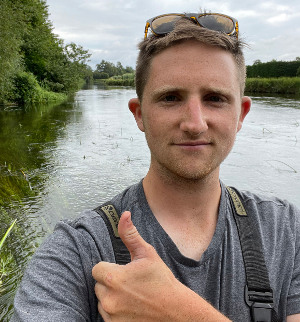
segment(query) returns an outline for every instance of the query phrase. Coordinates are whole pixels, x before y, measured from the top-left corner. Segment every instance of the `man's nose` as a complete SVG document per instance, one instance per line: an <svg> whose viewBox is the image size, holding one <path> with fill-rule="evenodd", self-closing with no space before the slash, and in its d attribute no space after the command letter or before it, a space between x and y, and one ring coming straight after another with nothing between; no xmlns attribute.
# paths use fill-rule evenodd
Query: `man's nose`
<svg viewBox="0 0 300 322"><path fill-rule="evenodd" d="M183 110L182 120L180 126L181 130L190 134L194 136L198 135L204 132L208 129L206 117L205 113L205 109L199 98L194 98L187 101Z"/></svg>

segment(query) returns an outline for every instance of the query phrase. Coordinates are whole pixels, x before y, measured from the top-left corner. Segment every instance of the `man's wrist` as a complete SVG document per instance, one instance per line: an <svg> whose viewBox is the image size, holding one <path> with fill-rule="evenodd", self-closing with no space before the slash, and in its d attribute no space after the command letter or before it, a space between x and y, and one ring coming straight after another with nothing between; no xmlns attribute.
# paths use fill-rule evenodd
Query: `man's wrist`
<svg viewBox="0 0 300 322"><path fill-rule="evenodd" d="M198 321L213 322L217 321L222 322L229 322L230 320L221 313L210 304L203 298L197 294L193 291L182 284L182 287L180 287L180 291L176 292L171 304L174 315L172 321Z"/></svg>

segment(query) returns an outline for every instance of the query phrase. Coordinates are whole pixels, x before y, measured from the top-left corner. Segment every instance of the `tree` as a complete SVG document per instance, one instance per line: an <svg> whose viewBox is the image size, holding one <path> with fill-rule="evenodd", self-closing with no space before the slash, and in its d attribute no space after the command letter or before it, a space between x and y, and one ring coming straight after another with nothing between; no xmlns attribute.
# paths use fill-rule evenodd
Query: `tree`
<svg viewBox="0 0 300 322"><path fill-rule="evenodd" d="M35 78L42 86L51 91L62 92L67 92L77 90L82 80L91 77L92 73L86 64L90 54L80 46L73 43L65 46L63 42L58 36L53 33L53 29L51 21L49 20L48 7L45 0L0 0L0 77L0 103L20 97L17 92L18 88L13 86L21 73L23 78ZM24 72L29 74L27 76L22 73Z"/></svg>
<svg viewBox="0 0 300 322"><path fill-rule="evenodd" d="M122 65L121 62L117 62L116 69L117 75L123 75L125 72L125 70Z"/></svg>
<svg viewBox="0 0 300 322"><path fill-rule="evenodd" d="M108 74L104 72L100 72L97 70L96 69L93 73L93 78L96 79L108 79L109 77L109 75Z"/></svg>
<svg viewBox="0 0 300 322"><path fill-rule="evenodd" d="M110 77L117 75L117 71L115 65L113 63L103 60L102 59L101 63L96 65L96 70L101 73L102 72L107 73L109 76Z"/></svg>
<svg viewBox="0 0 300 322"><path fill-rule="evenodd" d="M125 69L125 73L127 74L131 74L135 72L133 68L129 66L126 66Z"/></svg>
<svg viewBox="0 0 300 322"><path fill-rule="evenodd" d="M262 63L261 60L258 59L254 61L253 65L257 65Z"/></svg>
<svg viewBox="0 0 300 322"><path fill-rule="evenodd" d="M81 45L77 45L73 42L65 46L64 50L66 55L69 60L70 61L76 64L80 65L85 66L87 62L91 55L88 50L85 50Z"/></svg>
<svg viewBox="0 0 300 322"><path fill-rule="evenodd" d="M0 11L0 31L1 29L0 36L0 103L8 101L13 94L14 87L13 84L13 78L21 66L21 56L19 52L19 49L22 42L22 36L21 36L24 25L21 21L19 23L20 17L19 11L15 11L11 4L10 0L1 0Z"/></svg>
<svg viewBox="0 0 300 322"><path fill-rule="evenodd" d="M113 63L103 60L102 59L101 63L96 65L96 71L100 73L106 73L101 75L109 74L108 75L109 77L116 76L121 76L125 74L129 74L134 73L134 69L132 67L126 66L126 68L125 69L121 63L122 62L117 62L117 64L115 66ZM99 76L99 74L94 74L94 79L95 77L95 75Z"/></svg>

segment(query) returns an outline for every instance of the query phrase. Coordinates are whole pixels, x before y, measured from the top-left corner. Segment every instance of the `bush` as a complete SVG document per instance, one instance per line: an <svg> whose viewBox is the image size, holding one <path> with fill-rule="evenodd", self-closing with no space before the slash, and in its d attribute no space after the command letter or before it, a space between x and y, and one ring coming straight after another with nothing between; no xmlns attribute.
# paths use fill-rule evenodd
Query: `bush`
<svg viewBox="0 0 300 322"><path fill-rule="evenodd" d="M93 74L93 78L96 79L107 79L109 78L109 74L105 72L94 71Z"/></svg>
<svg viewBox="0 0 300 322"><path fill-rule="evenodd" d="M253 93L265 93L288 94L300 94L300 77L282 77L280 78L251 78L247 79L245 91Z"/></svg>
<svg viewBox="0 0 300 322"><path fill-rule="evenodd" d="M40 86L36 78L32 73L25 72L21 72L16 75L14 80L14 84L16 89L14 98L16 102L23 104L30 103L39 103L53 101L62 101L68 98L66 94L50 92Z"/></svg>
<svg viewBox="0 0 300 322"><path fill-rule="evenodd" d="M106 85L111 86L133 86L131 87L135 86L135 84L134 79L115 79L111 78L105 81L105 83Z"/></svg>
<svg viewBox="0 0 300 322"><path fill-rule="evenodd" d="M15 97L17 102L22 102L20 103L34 101L36 95L37 89L39 85L36 79L32 73L23 72L19 72L15 77L15 85L16 91L15 93L16 97Z"/></svg>
<svg viewBox="0 0 300 322"><path fill-rule="evenodd" d="M50 81L47 79L45 79L41 81L41 87L47 91L59 92L63 92L64 86L63 84L55 82Z"/></svg>
<svg viewBox="0 0 300 322"><path fill-rule="evenodd" d="M127 79L134 79L135 78L135 74L133 73L126 73L122 75L122 77L124 80Z"/></svg>

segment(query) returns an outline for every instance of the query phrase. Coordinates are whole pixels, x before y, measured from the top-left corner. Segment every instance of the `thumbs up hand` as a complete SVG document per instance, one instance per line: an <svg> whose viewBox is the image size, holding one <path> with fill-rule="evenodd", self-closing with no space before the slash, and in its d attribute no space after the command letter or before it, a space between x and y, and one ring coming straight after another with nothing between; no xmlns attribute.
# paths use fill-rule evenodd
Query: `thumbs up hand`
<svg viewBox="0 0 300 322"><path fill-rule="evenodd" d="M131 255L131 263L124 265L119 265L105 262L101 262L94 266L92 273L97 282L95 288L96 295L98 299L98 309L105 321L126 321L134 319L138 321L161 321L172 320L164 308L168 299L166 293L170 296L170 291L174 290L174 285L180 284L169 269L160 258L153 247L144 241L131 221L131 216L130 212L124 212L121 216L118 229L121 238L127 247ZM161 320L162 311L167 315Z"/></svg>
<svg viewBox="0 0 300 322"><path fill-rule="evenodd" d="M106 321L154 321L229 321L201 297L178 281L170 270L161 259L153 247L144 241L131 221L131 213L126 211L121 216L118 228L119 234L131 254L131 262L126 265L118 265L113 263L101 262L94 266L92 274L96 281L95 292L98 299L98 310L102 317Z"/></svg>

